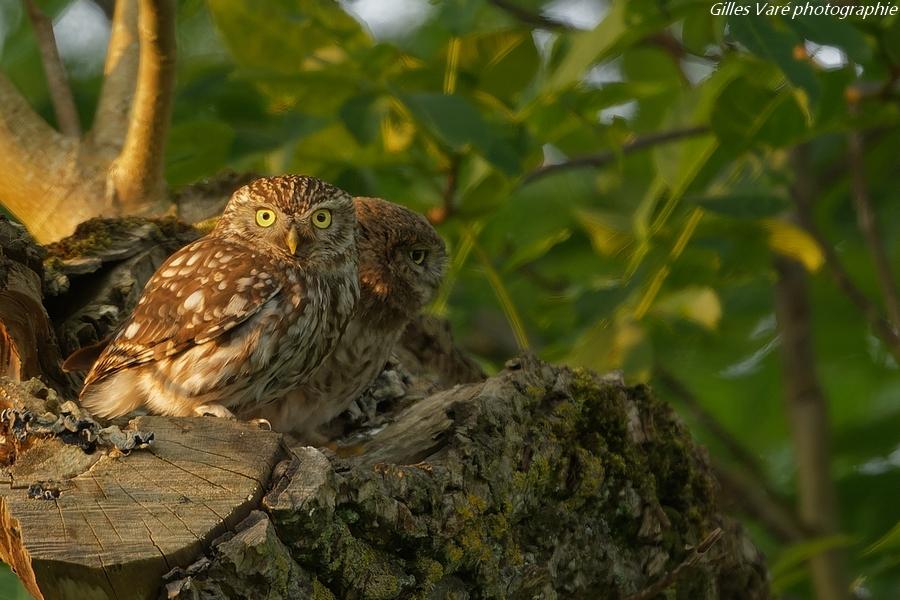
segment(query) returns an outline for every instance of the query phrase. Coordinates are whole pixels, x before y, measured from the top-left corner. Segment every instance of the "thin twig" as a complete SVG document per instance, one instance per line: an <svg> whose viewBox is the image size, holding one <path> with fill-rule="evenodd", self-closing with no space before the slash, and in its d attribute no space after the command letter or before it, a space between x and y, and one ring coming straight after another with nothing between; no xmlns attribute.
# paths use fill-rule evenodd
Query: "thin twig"
<svg viewBox="0 0 900 600"><path fill-rule="evenodd" d="M523 23L527 25L543 29L554 30L569 30L573 28L563 22L559 21L538 13L532 12L510 0L489 0L490 3L514 17Z"/></svg>
<svg viewBox="0 0 900 600"><path fill-rule="evenodd" d="M720 528L716 528L709 534L694 548L693 552L674 569L652 584L639 592L627 597L626 600L648 600L662 593L673 585L685 570L697 564L714 544L722 537L724 531Z"/></svg>
<svg viewBox="0 0 900 600"><path fill-rule="evenodd" d="M813 217L813 213L810 199L803 195L793 194L798 221L816 242L824 255L825 265L838 287L857 308L869 324L874 335L880 339L895 359L900 363L900 331L884 317L878 307L854 282L830 242L818 228Z"/></svg>
<svg viewBox="0 0 900 600"><path fill-rule="evenodd" d="M825 264L839 288L859 310L872 329L873 334L880 339L898 363L900 363L900 333L881 313L879 309L862 291L853 281L831 244L815 227L808 224L801 217L801 222L822 250L825 260Z"/></svg>
<svg viewBox="0 0 900 600"><path fill-rule="evenodd" d="M848 154L852 188L852 195L859 228L865 240L872 257L888 318L895 329L900 327L900 298L898 298L897 287L883 243L876 224L876 217L869 196L865 172L863 144L861 132L855 130L850 132L848 139ZM852 115L858 113L858 104L852 102L850 107Z"/></svg>
<svg viewBox="0 0 900 600"><path fill-rule="evenodd" d="M815 536L799 520L794 511L779 498L774 496L766 486L761 486L758 480L739 469L730 469L712 458L712 465L716 478L722 489L723 498L737 509L757 522L776 539L785 544L797 543Z"/></svg>
<svg viewBox="0 0 900 600"><path fill-rule="evenodd" d="M600 168L616 160L619 156L671 142L708 133L710 129L706 125L656 133L637 138L625 144L619 149L615 151L607 151L591 155L576 157L560 163L545 165L526 175L522 180L522 185L526 185L538 179L566 170L591 167Z"/></svg>
<svg viewBox="0 0 900 600"><path fill-rule="evenodd" d="M140 56L136 89L129 118L129 123L124 145L115 167L115 187L118 199L124 206L133 205L146 206L152 196L161 192L163 184L164 146L170 119L174 87L176 42L175 33L175 0L140 0L139 23Z"/></svg>
<svg viewBox="0 0 900 600"><path fill-rule="evenodd" d="M60 132L68 136L79 137L81 133L80 121L72 92L65 69L60 57L53 30L52 22L37 5L33 0L22 0L33 29L44 69L51 100Z"/></svg>

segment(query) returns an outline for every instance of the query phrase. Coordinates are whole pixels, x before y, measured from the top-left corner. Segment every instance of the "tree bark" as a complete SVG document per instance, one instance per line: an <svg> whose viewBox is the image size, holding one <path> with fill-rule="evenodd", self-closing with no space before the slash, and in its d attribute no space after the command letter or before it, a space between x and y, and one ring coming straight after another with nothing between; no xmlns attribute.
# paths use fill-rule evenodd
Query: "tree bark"
<svg viewBox="0 0 900 600"><path fill-rule="evenodd" d="M781 336L788 419L792 435L795 458L800 517L807 528L817 536L833 535L839 531L837 500L831 475L830 454L830 431L827 402L816 375L808 296L807 276L803 266L788 258L780 258L775 262L779 280L776 285L776 313ZM812 578L817 598L824 600L840 600L849 598L849 582L846 578L844 556L841 550L833 549L811 558Z"/></svg>
<svg viewBox="0 0 900 600"><path fill-rule="evenodd" d="M36 245L22 227L0 217L0 375L17 381L38 376L57 384L63 384L64 378L59 368L60 355L48 314L44 308L42 286L44 250Z"/></svg>
<svg viewBox="0 0 900 600"><path fill-rule="evenodd" d="M175 0L139 0L139 27L140 37L139 62L136 86L122 151L115 161L112 169L118 206L118 214L145 214L159 211L164 200L164 151L171 113L175 79Z"/></svg>

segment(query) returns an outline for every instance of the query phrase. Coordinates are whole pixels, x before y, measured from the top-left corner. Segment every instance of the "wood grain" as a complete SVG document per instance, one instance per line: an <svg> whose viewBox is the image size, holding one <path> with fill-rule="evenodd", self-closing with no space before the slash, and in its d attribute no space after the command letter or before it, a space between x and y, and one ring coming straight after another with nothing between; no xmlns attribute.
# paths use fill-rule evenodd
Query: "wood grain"
<svg viewBox="0 0 900 600"><path fill-rule="evenodd" d="M0 518L5 534L0 540L0 558L12 565L36 598L109 599L149 598L156 596L161 576L171 568L192 561L211 540L243 519L258 503L267 486L270 473L281 452L281 435L250 428L247 424L211 418L173 419L162 417L138 417L131 426L156 434L156 442L148 449L121 456L104 455L83 472L62 482L59 498L48 500L28 498L28 485L53 475L52 469L10 474L10 482L0 486ZM27 461L28 454L41 452L41 442L28 450L18 461Z"/></svg>

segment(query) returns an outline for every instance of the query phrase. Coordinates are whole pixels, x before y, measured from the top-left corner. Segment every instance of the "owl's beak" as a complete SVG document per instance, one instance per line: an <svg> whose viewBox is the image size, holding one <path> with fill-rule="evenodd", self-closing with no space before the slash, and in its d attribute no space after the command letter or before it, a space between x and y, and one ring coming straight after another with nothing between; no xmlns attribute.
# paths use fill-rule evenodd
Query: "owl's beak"
<svg viewBox="0 0 900 600"><path fill-rule="evenodd" d="M299 236L297 232L296 226L292 225L290 228L286 238L286 244L289 250L292 255L296 254L296 250L299 242Z"/></svg>

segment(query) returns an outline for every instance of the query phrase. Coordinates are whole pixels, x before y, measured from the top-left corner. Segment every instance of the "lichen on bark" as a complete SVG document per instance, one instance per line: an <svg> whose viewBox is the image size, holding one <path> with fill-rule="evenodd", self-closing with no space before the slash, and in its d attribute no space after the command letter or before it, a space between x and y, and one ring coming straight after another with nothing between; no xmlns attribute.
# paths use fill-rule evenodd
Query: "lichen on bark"
<svg viewBox="0 0 900 600"><path fill-rule="evenodd" d="M715 485L704 457L673 412L645 387L628 387L613 378L552 366L529 357L511 362L506 370L484 382L457 387L412 404L348 458L306 447L292 448L292 459L280 465L274 486L262 503L295 563L337 598L623 598L640 591L679 565L711 530L724 526L726 533L705 558L671 585L675 598L751 598L768 596L766 574L761 558L737 526L716 512Z"/></svg>

